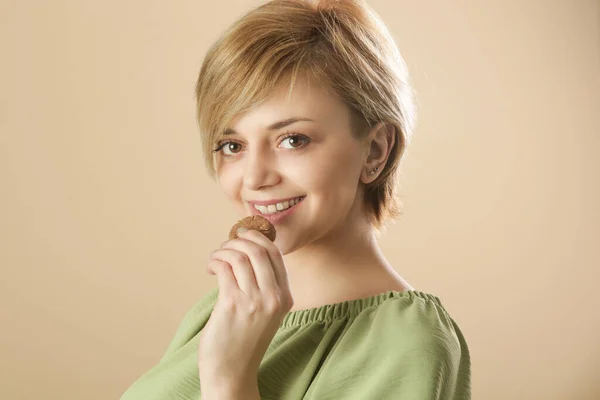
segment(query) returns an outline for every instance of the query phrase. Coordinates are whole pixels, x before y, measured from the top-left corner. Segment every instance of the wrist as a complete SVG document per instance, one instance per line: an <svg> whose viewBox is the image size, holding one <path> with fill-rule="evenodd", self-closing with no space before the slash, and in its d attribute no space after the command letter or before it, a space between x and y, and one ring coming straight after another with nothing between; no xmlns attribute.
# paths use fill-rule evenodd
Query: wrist
<svg viewBox="0 0 600 400"><path fill-rule="evenodd" d="M200 387L203 400L261 400L257 379L242 381L234 381L227 379L210 379L202 377L200 379Z"/></svg>

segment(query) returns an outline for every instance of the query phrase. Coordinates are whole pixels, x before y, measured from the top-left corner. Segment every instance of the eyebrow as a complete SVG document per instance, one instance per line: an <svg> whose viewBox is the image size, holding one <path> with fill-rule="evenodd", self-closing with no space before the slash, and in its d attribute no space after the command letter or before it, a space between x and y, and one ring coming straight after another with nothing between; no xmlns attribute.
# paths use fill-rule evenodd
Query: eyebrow
<svg viewBox="0 0 600 400"><path fill-rule="evenodd" d="M316 122L313 120L308 118L300 117L296 117L292 118L289 118L272 124L267 127L267 130L272 131L281 129L287 126L297 122L303 121ZM229 128L225 130L224 135L229 135L239 133L233 129Z"/></svg>

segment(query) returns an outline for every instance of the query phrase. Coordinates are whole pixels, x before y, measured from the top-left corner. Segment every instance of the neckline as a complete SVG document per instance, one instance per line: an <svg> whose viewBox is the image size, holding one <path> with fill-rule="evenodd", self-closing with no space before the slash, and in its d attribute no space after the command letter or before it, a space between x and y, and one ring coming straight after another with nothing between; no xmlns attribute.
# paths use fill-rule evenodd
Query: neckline
<svg viewBox="0 0 600 400"><path fill-rule="evenodd" d="M367 308L379 306L389 299L404 299L411 300L416 297L428 300L432 300L442 306L438 297L428 293L413 289L400 291L390 290L366 297L305 309L288 312L284 317L280 326L280 329L303 325L316 322L325 322L340 318L354 317Z"/></svg>

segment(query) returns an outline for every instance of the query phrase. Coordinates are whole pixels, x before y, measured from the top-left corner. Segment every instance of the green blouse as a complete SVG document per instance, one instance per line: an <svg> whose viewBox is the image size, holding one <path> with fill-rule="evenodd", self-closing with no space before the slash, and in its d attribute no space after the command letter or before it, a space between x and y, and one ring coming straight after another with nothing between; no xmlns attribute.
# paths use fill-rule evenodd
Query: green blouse
<svg viewBox="0 0 600 400"><path fill-rule="evenodd" d="M401 292L389 291L374 296L308 309L288 312L261 362L258 377L258 387L263 400L420 400L447 399L466 400L471 398L470 354L462 332L436 296L415 290ZM197 360L199 333L208 321L217 299L218 286L202 298L187 312L166 352L159 363L134 382L120 400L201 400Z"/></svg>

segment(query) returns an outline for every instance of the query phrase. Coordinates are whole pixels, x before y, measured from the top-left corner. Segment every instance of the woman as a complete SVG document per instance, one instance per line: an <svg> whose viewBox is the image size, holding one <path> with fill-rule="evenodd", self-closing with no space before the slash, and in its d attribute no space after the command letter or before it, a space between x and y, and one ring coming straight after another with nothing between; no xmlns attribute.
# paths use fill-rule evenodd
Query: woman
<svg viewBox="0 0 600 400"><path fill-rule="evenodd" d="M470 354L463 334L436 296L413 289L386 260L376 242L386 223L401 215L396 190L399 167L414 128L412 94L406 67L387 28L365 2L356 0L326 1L275 0L256 8L238 20L208 52L197 82L198 117L207 167L241 217L257 213L272 221L278 233L274 244L256 230L246 231L211 253L207 271L218 277L218 286L189 310L161 362L133 384L121 399L319 399L470 399Z"/></svg>

